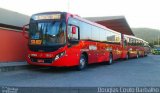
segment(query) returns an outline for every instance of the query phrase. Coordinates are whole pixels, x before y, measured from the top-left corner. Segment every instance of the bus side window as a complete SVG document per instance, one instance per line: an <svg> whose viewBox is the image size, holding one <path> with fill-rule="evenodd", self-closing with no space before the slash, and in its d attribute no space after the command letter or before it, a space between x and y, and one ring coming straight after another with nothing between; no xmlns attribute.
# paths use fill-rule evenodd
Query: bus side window
<svg viewBox="0 0 160 93"><path fill-rule="evenodd" d="M75 42L79 41L79 28L77 26L69 25L68 26L68 39L70 43L77 43ZM74 29L74 30L73 31L73 29Z"/></svg>

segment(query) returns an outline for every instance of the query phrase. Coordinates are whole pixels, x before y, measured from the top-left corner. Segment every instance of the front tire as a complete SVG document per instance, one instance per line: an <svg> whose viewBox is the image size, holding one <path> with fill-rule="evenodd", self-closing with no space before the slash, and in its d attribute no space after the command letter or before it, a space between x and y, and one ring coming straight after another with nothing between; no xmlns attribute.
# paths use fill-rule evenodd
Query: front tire
<svg viewBox="0 0 160 93"><path fill-rule="evenodd" d="M128 60L129 58L129 53L127 53L126 56L125 60Z"/></svg>
<svg viewBox="0 0 160 93"><path fill-rule="evenodd" d="M111 52L109 55L109 60L108 65L111 65L113 62L113 56Z"/></svg>
<svg viewBox="0 0 160 93"><path fill-rule="evenodd" d="M139 58L139 53L137 53L136 58Z"/></svg>
<svg viewBox="0 0 160 93"><path fill-rule="evenodd" d="M147 55L146 51L145 53L144 51L144 57L148 56Z"/></svg>
<svg viewBox="0 0 160 93"><path fill-rule="evenodd" d="M79 65L78 65L77 69L80 71L86 68L87 62L85 55L82 54L79 61Z"/></svg>

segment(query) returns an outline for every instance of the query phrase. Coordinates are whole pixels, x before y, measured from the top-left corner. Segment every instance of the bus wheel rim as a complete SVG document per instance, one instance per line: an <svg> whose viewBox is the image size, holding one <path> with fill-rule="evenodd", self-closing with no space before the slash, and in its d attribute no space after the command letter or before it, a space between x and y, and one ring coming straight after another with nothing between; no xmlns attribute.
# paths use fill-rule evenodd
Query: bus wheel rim
<svg viewBox="0 0 160 93"><path fill-rule="evenodd" d="M128 53L126 56L126 59L130 58L129 57Z"/></svg>
<svg viewBox="0 0 160 93"><path fill-rule="evenodd" d="M110 54L110 58L109 62L111 65L112 61L112 56Z"/></svg>
<svg viewBox="0 0 160 93"><path fill-rule="evenodd" d="M80 60L80 68L84 68L85 66L85 60L86 59L82 58Z"/></svg>

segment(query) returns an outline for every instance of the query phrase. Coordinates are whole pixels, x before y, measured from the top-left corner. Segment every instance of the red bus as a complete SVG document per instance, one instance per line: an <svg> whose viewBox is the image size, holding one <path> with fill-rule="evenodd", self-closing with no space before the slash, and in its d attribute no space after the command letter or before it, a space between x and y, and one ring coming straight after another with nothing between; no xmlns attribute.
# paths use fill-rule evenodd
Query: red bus
<svg viewBox="0 0 160 93"><path fill-rule="evenodd" d="M83 69L89 64L101 62L105 62L108 64L112 64L113 60L120 59L118 58L123 58L127 59L132 57L136 57L142 56L145 54L145 50L142 44L144 40L137 38L133 36L124 35L118 32L114 31L96 23L88 21L78 16L70 14L71 13L61 12L47 12L45 13L40 13L32 15L31 20L30 18L28 37L24 34L26 34L25 28L26 24L23 28L23 35L28 38L28 54L26 58L28 63L32 65L49 66L55 66L59 67L70 66L77 66L78 69L81 70ZM135 39L137 43L130 42L130 39Z"/></svg>
<svg viewBox="0 0 160 93"><path fill-rule="evenodd" d="M147 55L149 52L149 47L148 42L145 41L139 38L132 36L127 35L123 35L123 52L125 56L126 54L126 59L128 59L134 57L139 58L140 56L144 57L142 56L147 56Z"/></svg>

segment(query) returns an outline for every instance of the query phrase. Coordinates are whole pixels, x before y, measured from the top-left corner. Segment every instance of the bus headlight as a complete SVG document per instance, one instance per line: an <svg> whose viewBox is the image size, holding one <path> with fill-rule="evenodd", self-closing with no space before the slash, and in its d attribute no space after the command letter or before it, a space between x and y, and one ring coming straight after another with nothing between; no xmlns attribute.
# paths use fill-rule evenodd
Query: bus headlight
<svg viewBox="0 0 160 93"><path fill-rule="evenodd" d="M57 56L56 54L55 60L59 59L60 58L59 53Z"/></svg>
<svg viewBox="0 0 160 93"><path fill-rule="evenodd" d="M54 60L57 60L61 57L65 55L65 52L62 52L56 55Z"/></svg>

